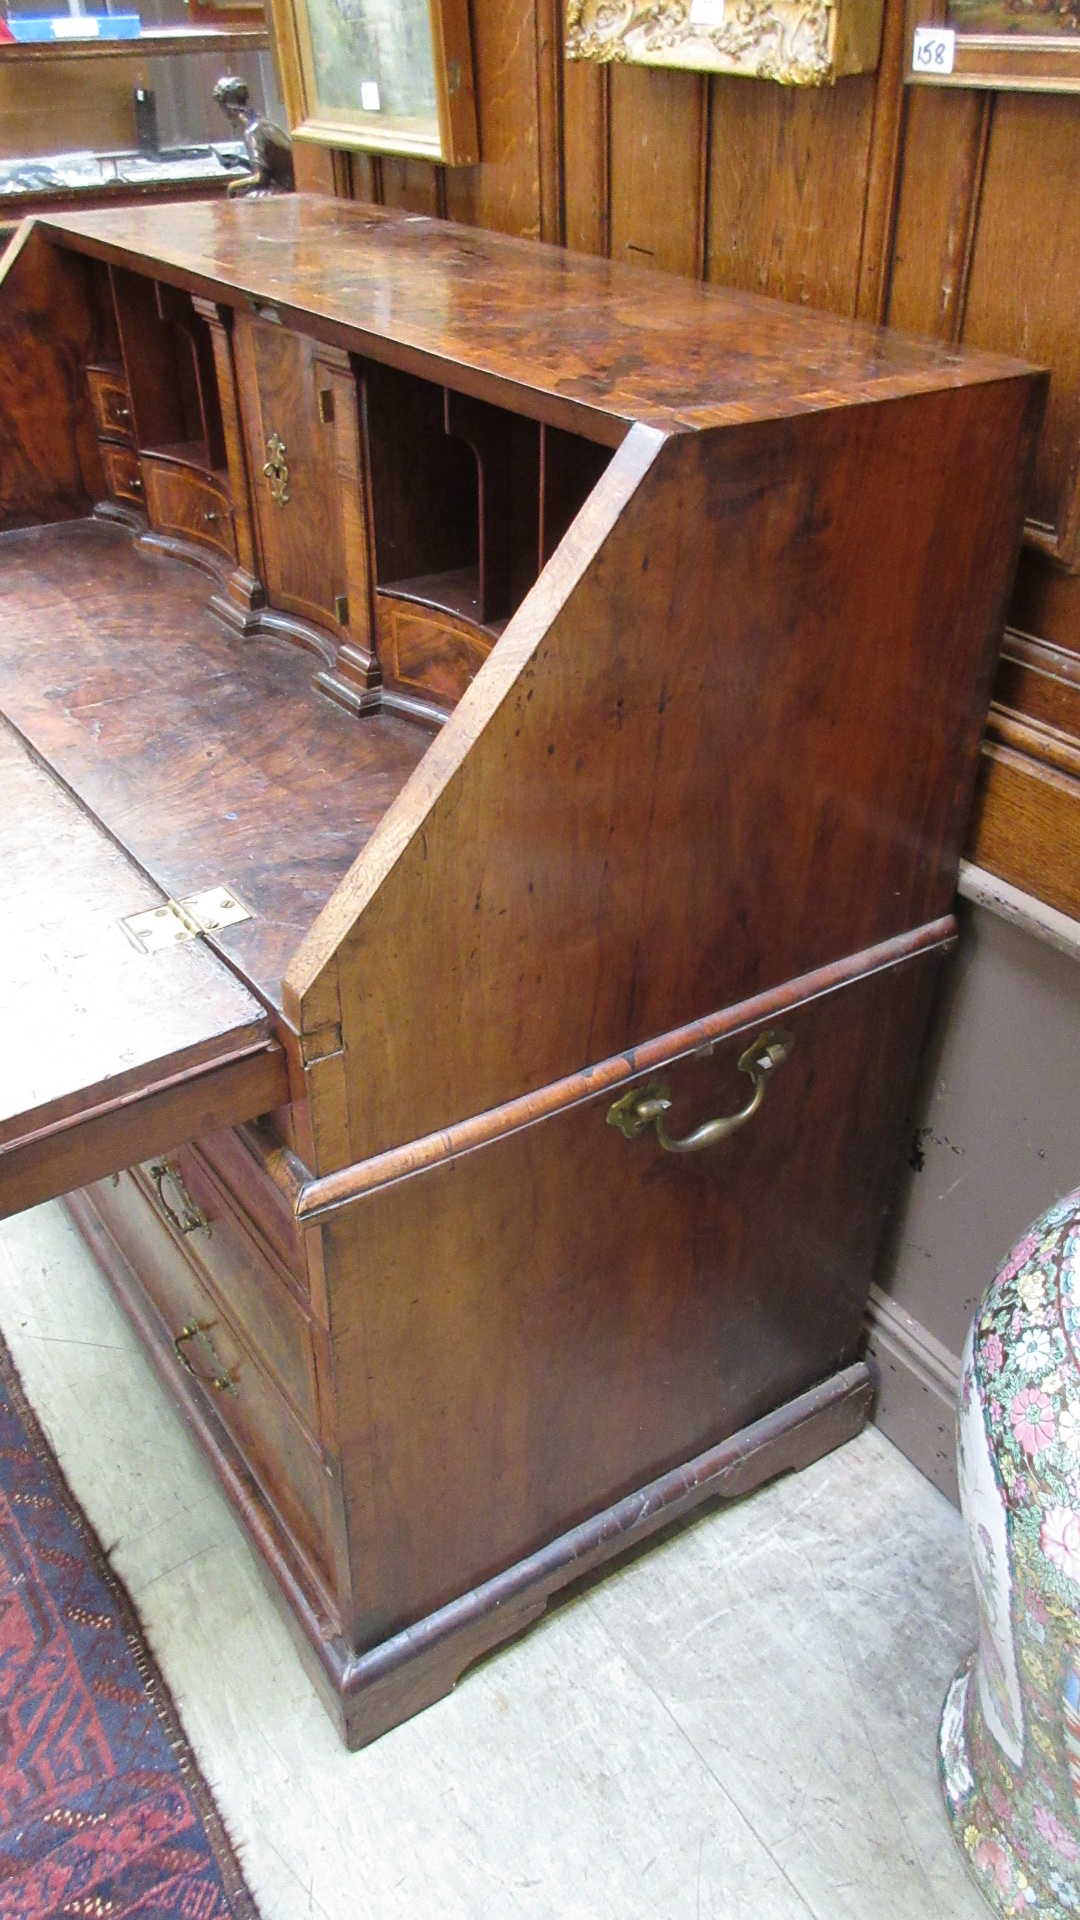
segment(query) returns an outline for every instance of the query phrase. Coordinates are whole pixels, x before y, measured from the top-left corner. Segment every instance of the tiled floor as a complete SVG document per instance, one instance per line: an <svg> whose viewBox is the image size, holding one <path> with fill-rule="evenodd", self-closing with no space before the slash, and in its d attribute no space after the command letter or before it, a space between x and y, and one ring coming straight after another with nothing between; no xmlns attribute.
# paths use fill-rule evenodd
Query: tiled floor
<svg viewBox="0 0 1080 1920"><path fill-rule="evenodd" d="M464 1678L454 1695L358 1755L345 1754L311 1691L238 1527L59 1205L0 1227L0 1323L59 1457L135 1598L268 1920L513 1919L816 1920L980 1920L986 1911L965 1876L939 1804L934 1764L935 1721L948 1678L974 1639L974 1611L959 1516L874 1430L810 1470L706 1517L552 1612L538 1628Z"/></svg>

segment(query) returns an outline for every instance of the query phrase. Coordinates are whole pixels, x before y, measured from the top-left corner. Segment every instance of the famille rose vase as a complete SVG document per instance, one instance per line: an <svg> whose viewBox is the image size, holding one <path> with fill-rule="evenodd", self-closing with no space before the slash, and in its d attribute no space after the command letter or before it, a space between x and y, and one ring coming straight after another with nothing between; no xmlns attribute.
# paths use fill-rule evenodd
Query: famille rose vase
<svg viewBox="0 0 1080 1920"><path fill-rule="evenodd" d="M1080 1190L1046 1212L999 1270L972 1324L963 1356L958 1424L959 1487L980 1611L979 1649L954 1680L945 1699L939 1734L939 1764L947 1812L967 1863L990 1906L1001 1915L1080 1916Z"/></svg>

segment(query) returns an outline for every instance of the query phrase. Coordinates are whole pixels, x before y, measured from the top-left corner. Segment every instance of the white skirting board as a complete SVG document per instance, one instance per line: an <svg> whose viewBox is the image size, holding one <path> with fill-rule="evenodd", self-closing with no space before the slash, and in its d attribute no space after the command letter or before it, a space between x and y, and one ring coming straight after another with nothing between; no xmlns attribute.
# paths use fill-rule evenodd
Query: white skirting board
<svg viewBox="0 0 1080 1920"><path fill-rule="evenodd" d="M921 1324L874 1285L867 1310L866 1357L870 1363L876 1387L874 1420L881 1430L954 1504L958 1504L955 1440L955 1415L961 1362Z"/></svg>

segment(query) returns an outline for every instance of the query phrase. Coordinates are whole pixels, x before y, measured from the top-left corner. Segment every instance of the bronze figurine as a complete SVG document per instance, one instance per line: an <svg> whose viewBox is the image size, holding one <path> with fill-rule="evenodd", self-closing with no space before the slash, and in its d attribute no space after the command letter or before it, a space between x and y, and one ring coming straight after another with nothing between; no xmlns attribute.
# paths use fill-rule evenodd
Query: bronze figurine
<svg viewBox="0 0 1080 1920"><path fill-rule="evenodd" d="M264 195L295 190L295 179L290 136L285 131L252 107L247 82L236 76L223 76L214 87L214 98L231 124L241 133L253 175L232 182L227 189L229 197Z"/></svg>

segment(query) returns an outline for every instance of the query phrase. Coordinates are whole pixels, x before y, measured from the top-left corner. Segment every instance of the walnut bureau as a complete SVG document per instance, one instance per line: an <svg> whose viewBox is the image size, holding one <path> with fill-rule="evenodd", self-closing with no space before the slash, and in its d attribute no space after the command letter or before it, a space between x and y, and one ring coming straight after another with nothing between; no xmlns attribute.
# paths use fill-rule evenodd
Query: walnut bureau
<svg viewBox="0 0 1080 1920"><path fill-rule="evenodd" d="M260 1553L343 1738L358 1746L448 1690L468 1663L539 1615L555 1590L707 1501L809 1461L860 1428L871 1396L859 1333L938 959L954 935L951 902L1046 381L1029 367L380 208L293 197L51 217L23 225L0 267L0 826L3 917L0 1214L61 1193L200 1439Z"/></svg>

